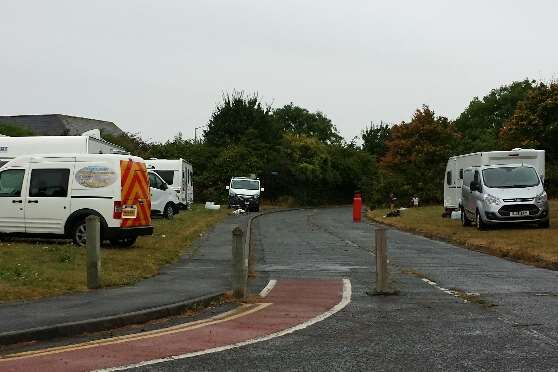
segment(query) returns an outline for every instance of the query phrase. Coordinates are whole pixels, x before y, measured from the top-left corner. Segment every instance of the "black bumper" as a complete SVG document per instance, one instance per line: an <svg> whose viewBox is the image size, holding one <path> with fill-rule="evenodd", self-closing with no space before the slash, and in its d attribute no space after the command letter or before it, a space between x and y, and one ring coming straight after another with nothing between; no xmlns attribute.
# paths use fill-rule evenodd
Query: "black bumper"
<svg viewBox="0 0 558 372"><path fill-rule="evenodd" d="M235 197L229 197L229 206L233 207L242 208L246 207L247 206L251 208L255 208L259 206L260 202L260 198L242 198L237 196Z"/></svg>
<svg viewBox="0 0 558 372"><path fill-rule="evenodd" d="M153 235L153 230L154 232L153 226L149 225L150 226L132 227L128 228L114 227L107 228L106 233L105 239L119 239L149 235Z"/></svg>

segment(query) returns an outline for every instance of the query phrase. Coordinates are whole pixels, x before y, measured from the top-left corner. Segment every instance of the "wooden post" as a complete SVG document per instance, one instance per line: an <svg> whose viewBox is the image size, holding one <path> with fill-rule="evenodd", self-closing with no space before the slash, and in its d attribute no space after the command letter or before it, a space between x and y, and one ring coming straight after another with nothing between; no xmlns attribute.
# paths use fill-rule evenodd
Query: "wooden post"
<svg viewBox="0 0 558 372"><path fill-rule="evenodd" d="M98 216L91 215L86 218L86 230L87 238L86 242L87 256L87 287L90 289L96 289L101 287L101 266L100 243L100 222Z"/></svg>
<svg viewBox="0 0 558 372"><path fill-rule="evenodd" d="M247 284L248 262L248 258L243 241L243 230L238 226L233 229L232 234L232 277L233 297L237 299L245 299Z"/></svg>

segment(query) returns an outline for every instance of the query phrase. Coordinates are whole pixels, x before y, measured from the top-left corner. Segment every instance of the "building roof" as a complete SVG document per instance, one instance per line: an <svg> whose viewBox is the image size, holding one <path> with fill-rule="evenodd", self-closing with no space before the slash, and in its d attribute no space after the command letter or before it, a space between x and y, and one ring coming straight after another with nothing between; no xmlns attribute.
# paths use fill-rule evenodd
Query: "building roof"
<svg viewBox="0 0 558 372"><path fill-rule="evenodd" d="M92 129L99 129L104 132L113 135L118 135L124 132L112 122L108 121L80 117L58 114L48 114L46 115L27 115L5 116L0 116L0 124L9 125L26 129L32 132L36 135L81 135L82 133Z"/></svg>

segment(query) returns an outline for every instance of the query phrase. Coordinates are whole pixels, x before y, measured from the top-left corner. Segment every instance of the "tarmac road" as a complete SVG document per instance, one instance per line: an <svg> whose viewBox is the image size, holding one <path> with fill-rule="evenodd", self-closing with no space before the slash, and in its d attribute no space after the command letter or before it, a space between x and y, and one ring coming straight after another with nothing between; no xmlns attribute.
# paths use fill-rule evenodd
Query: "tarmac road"
<svg viewBox="0 0 558 372"><path fill-rule="evenodd" d="M145 371L222 370L400 370L413 371L558 370L558 272L535 268L393 230L388 233L392 279L401 293L397 296L370 296L365 293L374 286L374 257L371 253L374 226L365 223L352 224L350 208L332 208L270 214L255 221L254 232L258 254L259 278L286 279L349 278L352 285L352 303L334 315L305 329L266 341L216 353L141 367Z"/></svg>

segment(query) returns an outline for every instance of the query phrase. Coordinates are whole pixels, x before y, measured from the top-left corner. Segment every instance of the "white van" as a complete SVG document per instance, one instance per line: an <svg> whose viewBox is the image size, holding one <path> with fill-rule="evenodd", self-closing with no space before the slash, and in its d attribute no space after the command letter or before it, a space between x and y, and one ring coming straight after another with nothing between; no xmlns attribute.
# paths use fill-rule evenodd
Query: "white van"
<svg viewBox="0 0 558 372"><path fill-rule="evenodd" d="M461 219L464 226L470 225L473 221L478 229L482 230L489 225L507 223L536 223L541 227L548 228L550 224L548 198L543 186L543 180L534 166L520 164L506 164L504 165L487 165L465 168L464 173L464 178L462 190L462 204Z"/></svg>
<svg viewBox="0 0 558 372"><path fill-rule="evenodd" d="M161 214L167 219L173 219L174 215L179 213L179 201L177 193L169 187L169 185L156 173L150 170L148 173L150 186L151 200L151 210L153 214Z"/></svg>
<svg viewBox="0 0 558 372"><path fill-rule="evenodd" d="M462 198L463 174L464 169L474 166L503 164L521 164L534 166L544 183L545 171L545 150L523 149L516 148L511 151L502 151L480 152L456 156L449 158L443 183L444 185L444 207L446 214L459 210L462 205L461 196Z"/></svg>
<svg viewBox="0 0 558 372"><path fill-rule="evenodd" d="M247 211L252 211L259 212L261 201L260 195L265 189L260 187L260 180L256 178L238 177L233 177L226 189L229 193L229 200L228 204L229 208L241 208Z"/></svg>
<svg viewBox="0 0 558 372"><path fill-rule="evenodd" d="M121 147L101 139L100 134L95 133L99 131L90 131L81 136L42 136L20 137L0 137L0 166L19 156L34 154L58 154L62 152L69 154L126 154L125 150Z"/></svg>
<svg viewBox="0 0 558 372"><path fill-rule="evenodd" d="M159 159L153 158L145 161L149 169L154 171L177 193L179 201L181 207L190 208L193 203L194 196L193 183L193 170L192 165L183 159L169 160L171 159Z"/></svg>
<svg viewBox="0 0 558 372"><path fill-rule="evenodd" d="M0 234L18 234L65 237L71 238L76 245L84 245L86 241L85 218L90 215L98 215L101 221L101 238L117 245L129 246L133 244L139 235L152 235L153 229L151 222L151 204L147 172L143 158L122 155L54 154L52 155L28 155L19 157L0 167Z"/></svg>

